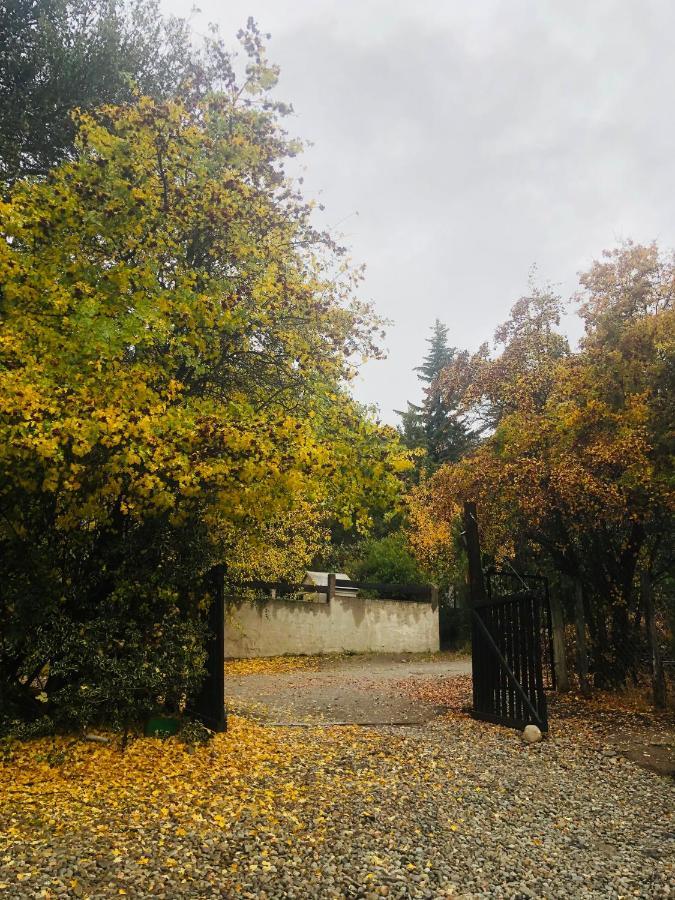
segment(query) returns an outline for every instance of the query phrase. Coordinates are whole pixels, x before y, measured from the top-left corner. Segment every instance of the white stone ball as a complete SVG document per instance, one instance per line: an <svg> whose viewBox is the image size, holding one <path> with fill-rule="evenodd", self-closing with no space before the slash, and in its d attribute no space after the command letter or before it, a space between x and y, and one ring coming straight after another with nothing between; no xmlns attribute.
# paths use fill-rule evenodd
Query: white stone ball
<svg viewBox="0 0 675 900"><path fill-rule="evenodd" d="M535 724L529 724L523 729L522 736L523 740L528 743L536 743L542 740L542 732Z"/></svg>

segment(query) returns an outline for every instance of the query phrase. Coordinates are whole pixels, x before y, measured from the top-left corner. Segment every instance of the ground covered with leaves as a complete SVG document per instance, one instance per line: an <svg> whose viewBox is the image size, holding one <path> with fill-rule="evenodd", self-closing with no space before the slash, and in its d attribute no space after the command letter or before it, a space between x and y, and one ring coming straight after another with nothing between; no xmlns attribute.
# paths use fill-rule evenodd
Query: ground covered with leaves
<svg viewBox="0 0 675 900"><path fill-rule="evenodd" d="M457 653L435 653L329 654L317 657L288 657L229 661L226 666L226 680L229 709L265 724L308 724L421 725L435 718L440 712L457 707L457 697L470 698L470 659Z"/></svg>
<svg viewBox="0 0 675 900"><path fill-rule="evenodd" d="M456 709L422 726L365 728L347 727L269 727L232 715L228 733L203 746L188 747L176 740L136 739L123 754L118 747L58 738L8 746L0 768L0 889L12 897L248 897L253 898L376 897L668 897L675 893L675 787L672 781L640 768L619 753L607 753L606 738L572 714L554 719L550 739L535 746L524 746L516 732L476 722ZM422 704L420 678L411 683L397 682L396 690L416 690ZM454 687L458 708L468 683L463 679Z"/></svg>
<svg viewBox="0 0 675 900"><path fill-rule="evenodd" d="M320 658L308 656L296 656L289 655L278 657L270 657L234 659L227 660L225 666L225 678L238 677L260 674L270 675L283 674L294 671L313 670L317 669L321 662Z"/></svg>

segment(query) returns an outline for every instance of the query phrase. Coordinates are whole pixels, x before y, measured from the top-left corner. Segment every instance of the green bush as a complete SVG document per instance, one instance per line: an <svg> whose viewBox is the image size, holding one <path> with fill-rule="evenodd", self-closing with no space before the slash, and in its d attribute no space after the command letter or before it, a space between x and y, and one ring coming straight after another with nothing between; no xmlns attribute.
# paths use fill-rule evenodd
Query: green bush
<svg viewBox="0 0 675 900"><path fill-rule="evenodd" d="M45 686L33 683L31 692L15 692L13 708L4 716L0 726L5 731L19 731L26 736L58 730L79 730L94 725L103 725L116 729L136 728L158 706L176 714L187 697L195 693L203 677L205 656L202 625L181 619L178 607L170 608L156 623L142 622L109 609L83 624L64 616L53 619L35 635L31 658L48 659L42 677Z"/></svg>
<svg viewBox="0 0 675 900"><path fill-rule="evenodd" d="M345 562L348 574L356 581L366 581L393 584L420 583L428 580L414 558L404 535L397 533L382 538L365 540L353 550Z"/></svg>
<svg viewBox="0 0 675 900"><path fill-rule="evenodd" d="M41 541L29 547L18 539L12 543L13 554L5 556L0 614L0 731L27 737L59 730L78 730L94 725L123 729L134 728L159 706L176 713L183 702L197 691L204 676L204 618L209 597L201 573L208 564L208 545L197 529L190 535L159 520L127 530L127 534L102 533L79 536L75 543L68 534L46 533Z"/></svg>

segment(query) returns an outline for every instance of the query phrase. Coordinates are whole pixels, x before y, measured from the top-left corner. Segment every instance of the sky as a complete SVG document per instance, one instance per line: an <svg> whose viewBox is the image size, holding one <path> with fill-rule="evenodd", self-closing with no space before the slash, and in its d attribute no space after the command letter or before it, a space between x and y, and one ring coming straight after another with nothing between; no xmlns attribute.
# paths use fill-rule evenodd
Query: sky
<svg viewBox="0 0 675 900"><path fill-rule="evenodd" d="M293 135L312 142L303 159L306 192L326 206L323 220L348 247L355 262L367 265L362 294L390 324L387 334L388 359L365 364L353 388L358 399L378 406L383 422L398 423L394 410L421 399L421 389L413 369L423 358L430 329L436 317L449 326L451 345L474 350L507 318L512 303L525 293L533 264L540 283L552 283L565 298L575 293L578 274L606 249L628 238L675 247L675 118L672 113L675 78L675 0L408 0L202 0L191 24L198 32L213 20L235 47L235 34L250 15L270 34L269 58L282 67L277 97L292 103L296 114L287 123ZM192 0L162 0L165 12L189 17ZM571 314L563 324L573 341L581 334L578 320Z"/></svg>

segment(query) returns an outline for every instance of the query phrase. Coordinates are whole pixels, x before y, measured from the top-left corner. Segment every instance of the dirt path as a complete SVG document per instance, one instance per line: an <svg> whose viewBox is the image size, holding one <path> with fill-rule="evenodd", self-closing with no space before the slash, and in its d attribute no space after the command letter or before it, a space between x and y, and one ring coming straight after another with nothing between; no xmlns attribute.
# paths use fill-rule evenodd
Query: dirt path
<svg viewBox="0 0 675 900"><path fill-rule="evenodd" d="M435 718L445 707L412 699L398 687L400 681L415 682L432 687L454 676L470 674L471 658L442 653L433 655L387 654L314 658L304 667L266 674L226 674L226 695L230 709L246 713L263 722L278 724L423 724Z"/></svg>

